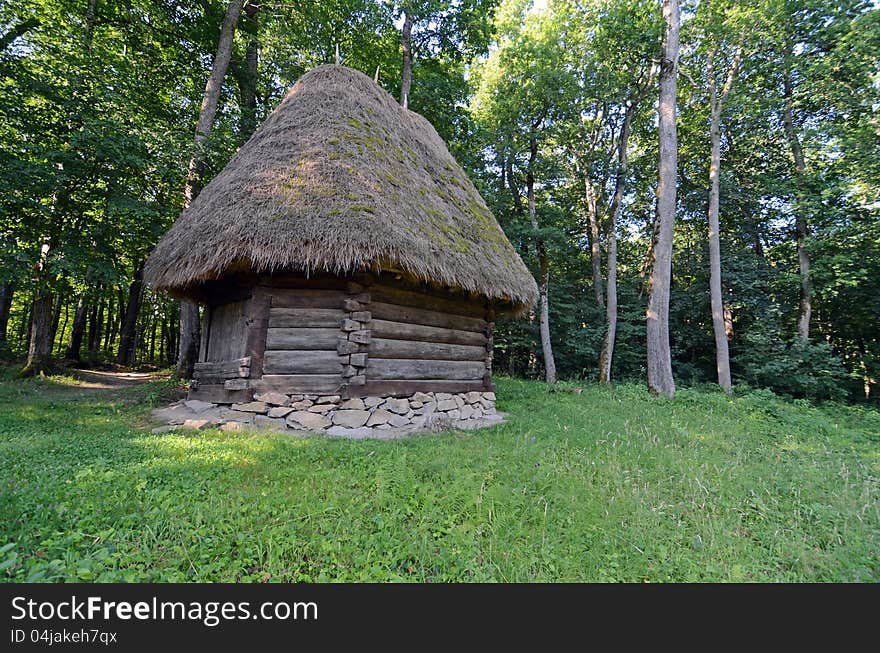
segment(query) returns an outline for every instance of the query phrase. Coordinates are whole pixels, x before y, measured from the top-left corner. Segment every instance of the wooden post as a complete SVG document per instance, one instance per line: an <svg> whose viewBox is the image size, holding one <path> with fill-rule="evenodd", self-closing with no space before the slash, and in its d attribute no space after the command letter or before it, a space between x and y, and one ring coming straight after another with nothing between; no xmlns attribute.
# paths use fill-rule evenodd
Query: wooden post
<svg viewBox="0 0 880 653"><path fill-rule="evenodd" d="M486 346L486 359L485 357L486 372L483 379L483 387L485 392L494 391L494 386L491 380L493 352L493 339L495 312L491 300L487 300L486 320L487 324L485 330L485 334L487 339Z"/></svg>
<svg viewBox="0 0 880 653"><path fill-rule="evenodd" d="M249 315L247 325L247 335L245 356L251 358L249 379L258 379L262 377L264 356L265 352L271 301L271 296L265 287L258 285L254 287L250 303Z"/></svg>

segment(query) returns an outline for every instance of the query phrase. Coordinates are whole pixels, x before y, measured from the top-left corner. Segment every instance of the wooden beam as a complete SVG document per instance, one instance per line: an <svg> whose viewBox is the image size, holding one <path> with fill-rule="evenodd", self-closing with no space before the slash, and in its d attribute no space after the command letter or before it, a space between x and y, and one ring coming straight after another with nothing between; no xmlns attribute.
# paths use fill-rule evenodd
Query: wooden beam
<svg viewBox="0 0 880 653"><path fill-rule="evenodd" d="M372 337L388 338L402 340L410 340L456 344L485 346L487 339L484 333L473 332L454 329L450 329L377 319L373 319L367 326L372 331Z"/></svg>
<svg viewBox="0 0 880 653"><path fill-rule="evenodd" d="M449 313L425 309L373 301L369 306L370 313L374 319L382 319L392 321L478 332L484 331L486 327L486 321L480 318L466 317Z"/></svg>
<svg viewBox="0 0 880 653"><path fill-rule="evenodd" d="M347 296L341 289L311 289L272 289L272 306L282 308L308 308L341 309L344 301Z"/></svg>
<svg viewBox="0 0 880 653"><path fill-rule="evenodd" d="M273 350L266 350L263 369L265 374L342 374L342 360L335 350L329 351L299 350L293 351L285 350L281 351Z"/></svg>
<svg viewBox="0 0 880 653"><path fill-rule="evenodd" d="M250 378L259 378L263 371L263 358L265 350L271 303L271 297L267 289L263 286L256 286L253 290L252 298L248 309L249 313L247 321L247 332L245 346L245 354L251 358Z"/></svg>
<svg viewBox="0 0 880 653"><path fill-rule="evenodd" d="M464 380L478 380L482 383L486 370L485 361L452 361L387 359L370 357L368 363L366 375L369 380L392 380L399 379L408 380L431 379Z"/></svg>
<svg viewBox="0 0 880 653"><path fill-rule="evenodd" d="M477 345L463 345L380 338L373 338L369 348L370 357L393 359L448 360L453 361L485 361L487 353L485 346Z"/></svg>
<svg viewBox="0 0 880 653"><path fill-rule="evenodd" d="M370 291L373 302L382 302L422 308L445 313L449 313L483 319L485 312L485 308L480 300L473 300L464 296L457 298L451 295L447 297L440 297L429 292L407 290L383 284L375 284L370 287Z"/></svg>
<svg viewBox="0 0 880 653"><path fill-rule="evenodd" d="M253 389L235 390L228 390L221 384L200 384L197 387L190 390L188 394L188 399L206 401L214 403L242 403L251 401L253 397Z"/></svg>
<svg viewBox="0 0 880 653"><path fill-rule="evenodd" d="M297 328L273 328L268 328L266 350L330 350L336 348L341 334L339 328L311 328L307 327Z"/></svg>
<svg viewBox="0 0 880 653"><path fill-rule="evenodd" d="M246 378L250 375L251 357L245 357L236 360L212 362L199 362L194 364L194 377L198 379L211 378L218 378L222 379L231 378Z"/></svg>
<svg viewBox="0 0 880 653"><path fill-rule="evenodd" d="M328 327L339 327L345 314L341 309L299 308L273 308L269 312L269 328Z"/></svg>
<svg viewBox="0 0 880 653"><path fill-rule="evenodd" d="M253 389L257 392L279 392L289 394L299 393L304 394L336 394L342 389L342 380L341 375L306 375L265 375L259 380L252 383Z"/></svg>

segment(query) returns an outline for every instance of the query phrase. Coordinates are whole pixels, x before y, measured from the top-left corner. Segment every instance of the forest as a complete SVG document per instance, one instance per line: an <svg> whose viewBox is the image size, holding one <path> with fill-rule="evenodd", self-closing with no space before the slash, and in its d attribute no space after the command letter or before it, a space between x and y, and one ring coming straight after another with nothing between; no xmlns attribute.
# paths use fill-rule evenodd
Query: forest
<svg viewBox="0 0 880 653"><path fill-rule="evenodd" d="M304 71L337 61L375 77L388 92L432 123L475 183L540 285L540 302L525 318L497 324L494 370L513 377L589 381L646 381L653 392L672 397L677 385L748 386L800 398L880 403L880 7L863 0L681 0L516 0L333 0L292 3L276 0L36 0L0 3L0 355L30 375L64 366L191 370L198 334L197 308L154 292L141 281L145 258L190 200L248 139Z"/></svg>

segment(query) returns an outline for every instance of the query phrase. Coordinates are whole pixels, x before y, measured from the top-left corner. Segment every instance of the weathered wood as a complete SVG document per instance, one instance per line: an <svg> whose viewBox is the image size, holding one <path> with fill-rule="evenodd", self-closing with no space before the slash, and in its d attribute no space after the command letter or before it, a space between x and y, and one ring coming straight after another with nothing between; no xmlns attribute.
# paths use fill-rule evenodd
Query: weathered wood
<svg viewBox="0 0 880 653"><path fill-rule="evenodd" d="M295 393L316 393L335 394L342 388L342 380L341 375L302 375L264 375L260 380L252 382L253 389L257 392L278 392L290 394Z"/></svg>
<svg viewBox="0 0 880 653"><path fill-rule="evenodd" d="M440 297L429 292L422 292L402 289L382 284L378 284L370 287L372 301L422 308L443 313L448 313L482 319L485 315L485 308L481 301L470 299L466 297Z"/></svg>
<svg viewBox="0 0 880 653"><path fill-rule="evenodd" d="M366 373L367 378L371 380L400 380L437 379L460 380L478 380L482 382L486 370L485 361L450 361L428 360L386 359L370 357Z"/></svg>
<svg viewBox="0 0 880 653"><path fill-rule="evenodd" d="M327 327L340 327L345 314L341 309L273 308L269 312L269 328Z"/></svg>
<svg viewBox="0 0 880 653"><path fill-rule="evenodd" d="M463 361L482 361L486 359L487 353L485 345L463 345L444 343L435 343L416 341L381 338L375 338L371 341L369 352L370 356L381 358L400 359L440 360Z"/></svg>
<svg viewBox="0 0 880 653"><path fill-rule="evenodd" d="M263 371L263 358L266 347L267 332L271 305L271 296L265 286L256 286L253 291L246 328L246 339L245 352L251 359L250 378L259 378Z"/></svg>
<svg viewBox="0 0 880 653"><path fill-rule="evenodd" d="M338 328L311 328L307 327L297 328L283 328L269 327L267 334L267 341L266 346L267 350L330 350L336 347L340 332Z"/></svg>
<svg viewBox="0 0 880 653"><path fill-rule="evenodd" d="M369 308L373 318L437 327L479 332L484 330L486 326L485 320L479 318L467 317L444 312L381 302L372 302Z"/></svg>
<svg viewBox="0 0 880 653"><path fill-rule="evenodd" d="M208 345L210 334L210 324L211 306L206 306L203 311L200 344L199 349L198 362L207 362Z"/></svg>
<svg viewBox="0 0 880 653"><path fill-rule="evenodd" d="M349 397L355 397L378 396L382 397L393 396L409 396L417 392L434 392L461 393L475 391L493 391L495 387L490 384L487 389L481 380L464 380L427 379L423 380L385 380L379 381L369 380L363 385L350 385L345 389L344 396Z"/></svg>
<svg viewBox="0 0 880 653"><path fill-rule="evenodd" d="M335 350L329 351L282 351L270 350L265 353L264 364L264 374L341 374L342 368L342 360Z"/></svg>
<svg viewBox="0 0 880 653"><path fill-rule="evenodd" d="M221 384L200 384L188 392L188 399L194 399L216 403L242 403L251 401L253 397L253 389L236 390L228 390Z"/></svg>
<svg viewBox="0 0 880 653"><path fill-rule="evenodd" d="M311 275L307 277L301 273L291 273L284 272L271 275L264 283L274 288L328 289L336 289L345 291L347 283L345 279L329 274L319 274Z"/></svg>
<svg viewBox="0 0 880 653"><path fill-rule="evenodd" d="M341 309L346 296L342 290L338 289L272 289L272 306L282 308L310 308Z"/></svg>
<svg viewBox="0 0 880 653"><path fill-rule="evenodd" d="M352 332L349 335L349 340L352 342L362 344L369 344L371 340L371 334L370 330L366 329Z"/></svg>
<svg viewBox="0 0 880 653"><path fill-rule="evenodd" d="M250 374L251 357L245 357L233 360L195 363L194 370L194 375L196 379L215 378L223 379L230 378L245 378Z"/></svg>
<svg viewBox="0 0 880 653"><path fill-rule="evenodd" d="M235 378L233 379L229 379L224 381L224 387L228 390L243 390L251 388L251 380L244 378Z"/></svg>
<svg viewBox="0 0 880 653"><path fill-rule="evenodd" d="M487 339L483 333L436 327L377 319L373 319L367 326L371 330L373 339L377 337L404 340L410 340L456 344L485 346Z"/></svg>
<svg viewBox="0 0 880 653"><path fill-rule="evenodd" d="M250 300L246 299L212 306L205 312L211 313L207 322L208 330L203 332L203 338L207 338L205 361L224 361L236 359L247 354L246 347L247 327L250 309Z"/></svg>

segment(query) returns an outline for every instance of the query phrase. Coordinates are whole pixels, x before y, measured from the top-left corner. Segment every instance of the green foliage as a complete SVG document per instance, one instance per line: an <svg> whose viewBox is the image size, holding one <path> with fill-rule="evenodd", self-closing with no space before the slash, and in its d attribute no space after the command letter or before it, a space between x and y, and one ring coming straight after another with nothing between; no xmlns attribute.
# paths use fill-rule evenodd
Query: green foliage
<svg viewBox="0 0 880 653"><path fill-rule="evenodd" d="M6 581L416 581L880 581L880 458L880 415L875 410L780 399L768 391L740 390L736 395L683 389L673 404L650 399L639 384L608 389L564 383L550 393L542 383L499 379L499 408L510 415L506 424L485 431L448 433L390 442L303 438L252 432L151 435L144 424L144 399L166 388L164 384L129 389L116 396L85 389L59 378L0 385L0 578Z"/></svg>

